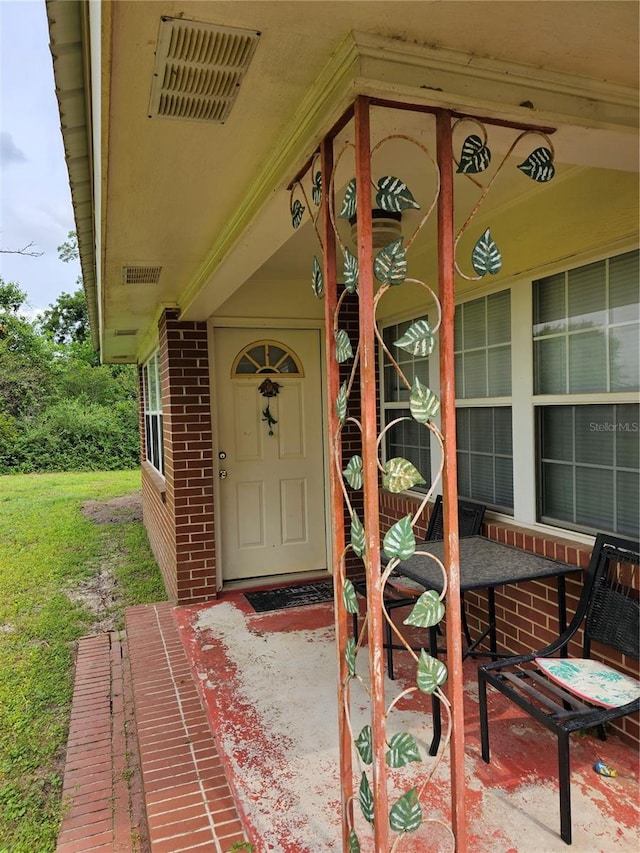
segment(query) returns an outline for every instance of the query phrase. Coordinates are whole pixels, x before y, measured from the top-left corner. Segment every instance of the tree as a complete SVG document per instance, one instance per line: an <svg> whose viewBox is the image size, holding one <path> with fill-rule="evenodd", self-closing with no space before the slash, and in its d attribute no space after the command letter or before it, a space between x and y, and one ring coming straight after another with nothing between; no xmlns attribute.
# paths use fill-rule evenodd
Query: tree
<svg viewBox="0 0 640 853"><path fill-rule="evenodd" d="M81 276L77 278L78 290L71 294L63 292L53 304L38 318L42 331L58 344L82 343L88 340L90 336L88 309ZM79 259L79 251L76 231L69 231L67 240L57 247L59 258L66 263Z"/></svg>
<svg viewBox="0 0 640 853"><path fill-rule="evenodd" d="M43 252L37 252L33 250L34 243L30 241L30 243L20 249L0 249L0 253L7 254L17 254L25 256L36 257L42 256Z"/></svg>
<svg viewBox="0 0 640 853"><path fill-rule="evenodd" d="M110 470L137 466L139 459L139 448L136 368L132 365L100 365L99 356L91 345L86 300L82 287L72 294L62 293L34 323L20 312L28 296L16 282L4 282L0 277L0 474L49 470ZM72 231L68 241L59 247L61 260L73 260L77 255L77 241Z"/></svg>
<svg viewBox="0 0 640 853"><path fill-rule="evenodd" d="M13 350L21 350L30 347L34 333L33 325L25 317L20 315L20 310L26 302L27 294L16 282L5 282L0 276L0 340L5 342L6 347Z"/></svg>
<svg viewBox="0 0 640 853"><path fill-rule="evenodd" d="M0 314L11 314L16 315L24 303L26 302L27 296L26 292L22 290L18 284L14 282L5 282L0 276Z"/></svg>
<svg viewBox="0 0 640 853"><path fill-rule="evenodd" d="M7 419L38 414L51 397L55 366L53 358L52 345L39 334L34 324L19 314L26 301L26 293L14 282L5 282L0 276L0 414L4 415L6 428Z"/></svg>
<svg viewBox="0 0 640 853"><path fill-rule="evenodd" d="M52 305L39 316L38 320L42 331L58 344L81 343L89 339L89 323L88 310L84 290L80 288L72 294L63 292Z"/></svg>
<svg viewBox="0 0 640 853"><path fill-rule="evenodd" d="M67 240L57 247L58 255L61 260L66 263L75 260L79 259L79 251L77 235L76 231L70 231L67 236Z"/></svg>

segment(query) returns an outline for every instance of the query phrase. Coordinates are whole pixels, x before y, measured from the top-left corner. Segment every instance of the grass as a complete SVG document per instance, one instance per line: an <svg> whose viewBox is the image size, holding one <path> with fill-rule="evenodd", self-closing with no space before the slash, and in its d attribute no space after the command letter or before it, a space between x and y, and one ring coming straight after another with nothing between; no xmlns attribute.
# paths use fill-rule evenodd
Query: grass
<svg viewBox="0 0 640 853"><path fill-rule="evenodd" d="M164 588L141 522L125 520L99 525L81 513L84 501L105 501L135 493L140 487L139 471L0 476L0 635L0 853L47 853L55 849L61 810L62 771L72 693L75 644L78 638L91 632L97 617L80 598L69 598L69 592L89 587L106 568L115 581L115 595L106 615L115 628L122 627L124 608L130 605L165 599Z"/></svg>

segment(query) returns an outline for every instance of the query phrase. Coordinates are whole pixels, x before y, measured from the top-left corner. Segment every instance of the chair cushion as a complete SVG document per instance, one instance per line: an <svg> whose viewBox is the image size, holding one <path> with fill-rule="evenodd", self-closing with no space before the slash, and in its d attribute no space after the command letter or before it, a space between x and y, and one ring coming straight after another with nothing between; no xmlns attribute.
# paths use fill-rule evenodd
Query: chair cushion
<svg viewBox="0 0 640 853"><path fill-rule="evenodd" d="M537 666L554 681L572 693L590 703L607 708L619 707L640 697L640 681L628 675L619 672L608 665L592 659L535 658Z"/></svg>

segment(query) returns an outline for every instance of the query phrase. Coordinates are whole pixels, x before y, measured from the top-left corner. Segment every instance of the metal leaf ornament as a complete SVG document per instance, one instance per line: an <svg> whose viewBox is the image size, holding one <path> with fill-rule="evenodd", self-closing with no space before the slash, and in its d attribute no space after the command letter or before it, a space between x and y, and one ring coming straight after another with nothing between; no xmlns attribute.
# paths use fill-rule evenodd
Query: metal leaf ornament
<svg viewBox="0 0 640 853"><path fill-rule="evenodd" d="M398 732L392 736L389 742L389 749L386 755L386 761L387 765L393 768L399 768L407 765L408 763L421 760L420 754L417 743L414 736L405 732Z"/></svg>
<svg viewBox="0 0 640 853"><path fill-rule="evenodd" d="M344 254L344 258L343 273L345 289L350 293L355 293L357 290L359 270L358 259L349 249L345 247Z"/></svg>
<svg viewBox="0 0 640 853"><path fill-rule="evenodd" d="M357 749L363 762L368 765L372 764L373 758L372 735L372 730L370 725L365 725L354 742Z"/></svg>
<svg viewBox="0 0 640 853"><path fill-rule="evenodd" d="M434 418L439 410L440 403L436 394L419 381L418 377L414 377L413 385L410 394L410 409L412 417L419 423L426 424Z"/></svg>
<svg viewBox="0 0 640 853"><path fill-rule="evenodd" d="M476 135L470 135L465 140L462 147L457 173L478 174L484 171L489 166L491 159L491 152L480 137Z"/></svg>
<svg viewBox="0 0 640 853"><path fill-rule="evenodd" d="M356 640L351 636L347 641L345 648L345 661L347 665L347 669L348 673L351 677L355 677L356 673Z"/></svg>
<svg viewBox="0 0 640 853"><path fill-rule="evenodd" d="M343 589L343 602L345 606L345 610L349 613L358 613L359 609L356 590L351 580L347 578L344 582Z"/></svg>
<svg viewBox="0 0 640 853"><path fill-rule="evenodd" d="M294 229L297 229L301 223L305 210L305 208L300 201L296 199L291 206L291 211L292 225Z"/></svg>
<svg viewBox="0 0 640 853"><path fill-rule="evenodd" d="M447 679L447 669L443 662L427 654L424 649L421 649L418 664L416 684L423 693L430 695L434 693L438 687L444 683Z"/></svg>
<svg viewBox="0 0 640 853"><path fill-rule="evenodd" d="M351 520L351 545L354 552L358 557L362 557L365 550L365 530L356 512L354 510Z"/></svg>
<svg viewBox="0 0 640 853"><path fill-rule="evenodd" d="M389 821L391 829L396 832L403 833L413 832L419 828L422 822L422 811L419 802L416 788L412 788L396 801L390 810Z"/></svg>
<svg viewBox="0 0 640 853"><path fill-rule="evenodd" d="M312 288L315 295L318 299L322 298L324 294L324 285L322 269L316 257L314 255L312 269Z"/></svg>
<svg viewBox="0 0 640 853"><path fill-rule="evenodd" d="M445 608L436 591L434 590L426 590L419 598L408 617L405 619L403 624L423 628L432 627L438 624L444 616L445 612Z"/></svg>
<svg viewBox="0 0 640 853"><path fill-rule="evenodd" d="M363 772L359 789L359 800L362 812L364 817L369 823L373 823L374 817L374 801L370 785L365 773Z"/></svg>
<svg viewBox="0 0 640 853"><path fill-rule="evenodd" d="M338 329L335 335L336 349L336 359L338 363L342 363L353 357L353 349L347 332L343 329Z"/></svg>
<svg viewBox="0 0 640 853"><path fill-rule="evenodd" d="M361 853L361 847L357 836L355 830L351 829L349 833L348 840L348 853Z"/></svg>
<svg viewBox="0 0 640 853"><path fill-rule="evenodd" d="M343 472L344 477L352 489L358 490L362 488L363 484L363 464L362 459L359 455L355 455L350 458L349 462Z"/></svg>
<svg viewBox="0 0 640 853"><path fill-rule="evenodd" d="M553 154L551 150L542 146L533 151L524 162L517 166L520 170L534 181L542 183L550 181L555 176L555 168L553 164Z"/></svg>
<svg viewBox="0 0 640 853"><path fill-rule="evenodd" d="M400 457L397 457L387 461L382 478L382 483L384 488L393 493L399 493L409 489L418 484L425 484L426 482L420 473L410 461Z"/></svg>
<svg viewBox="0 0 640 853"><path fill-rule="evenodd" d="M502 258L497 246L493 240L490 233L489 227L475 245L472 254L472 264L477 274L482 277L487 273L494 275L498 273L502 267Z"/></svg>
<svg viewBox="0 0 640 853"><path fill-rule="evenodd" d="M315 205L319 206L321 202L322 190L322 176L320 171L317 171L314 176L312 186L312 200Z"/></svg>
<svg viewBox="0 0 640 853"><path fill-rule="evenodd" d="M347 400L348 388L346 380L340 387L336 401L336 412L340 424L343 424L346 418L347 410Z"/></svg>
<svg viewBox="0 0 640 853"><path fill-rule="evenodd" d="M417 203L407 185L401 180L392 176L385 176L380 178L377 185L378 191L376 195L376 205L383 210L393 212L400 212L407 209L420 209L420 205Z"/></svg>
<svg viewBox="0 0 640 853"><path fill-rule="evenodd" d="M386 556L390 559L397 557L401 560L407 559L415 553L416 543L414 532L411 523L412 516L408 515L396 522L387 532L384 537L383 544L383 549Z"/></svg>
<svg viewBox="0 0 640 853"><path fill-rule="evenodd" d="M398 285L405 281L407 273L407 259L406 250L403 246L403 239L399 238L386 246L376 254L374 262L374 274L377 280L383 284Z"/></svg>
<svg viewBox="0 0 640 853"><path fill-rule="evenodd" d="M356 215L356 180L354 177L347 186L341 210L339 214L340 219L341 218L349 219Z"/></svg>
<svg viewBox="0 0 640 853"><path fill-rule="evenodd" d="M435 343L434 337L429 324L427 320L418 320L409 327L404 334L398 340L394 342L394 346L404 350L411 355L419 357L426 357L432 353Z"/></svg>
<svg viewBox="0 0 640 853"><path fill-rule="evenodd" d="M269 405L268 404L262 412L262 416L261 420L267 423L268 429L268 435L273 437L274 433L272 427L278 423L277 419L275 419L271 413Z"/></svg>

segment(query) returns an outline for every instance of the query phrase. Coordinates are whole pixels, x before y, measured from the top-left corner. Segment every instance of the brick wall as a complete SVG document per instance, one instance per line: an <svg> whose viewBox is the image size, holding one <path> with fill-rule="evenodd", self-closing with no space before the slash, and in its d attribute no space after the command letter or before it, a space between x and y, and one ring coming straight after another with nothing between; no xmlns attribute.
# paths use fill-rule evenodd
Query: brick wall
<svg viewBox="0 0 640 853"><path fill-rule="evenodd" d="M147 464L143 464L143 496L145 520L152 548L161 570L170 600L180 603L208 601L216 597L211 410L207 329L205 322L180 322L177 311L166 310L159 323L159 357L163 412L163 431L165 474L164 480Z"/></svg>
<svg viewBox="0 0 640 853"><path fill-rule="evenodd" d="M345 294L340 308L339 327L345 330L349 335L355 353L359 336L359 301L356 294ZM342 466L344 470L353 455L362 456L362 439L361 432L355 424L349 421L345 423L341 433L342 449ZM360 378L358 372L354 378L349 399L349 413L360 419ZM363 522L364 495L362 490L353 490L346 484L351 505ZM360 574L363 569L363 560L350 550L347 552L345 565L347 574ZM340 384L350 379L354 361L350 360L339 366L339 380ZM344 525L346 542L350 542L350 514L345 501L344 506Z"/></svg>
<svg viewBox="0 0 640 853"><path fill-rule="evenodd" d="M169 599L173 601L177 600L175 561L175 543L173 515L166 503L166 484L164 479L146 460L146 441L144 417L144 404L142 368L140 366L138 371L139 383L139 420L141 444L141 462L143 519L151 547L162 574L165 587Z"/></svg>
<svg viewBox="0 0 640 853"><path fill-rule="evenodd" d="M495 596L498 648L516 654L525 654L540 649L558 636L559 632L556 580L552 579L510 585L496 589ZM537 534L515 525L489 522L483 525L482 534L492 539L587 569L592 548L559 537ZM416 511L419 503L417 498L381 491L380 499L381 529L383 533L397 520ZM485 591L465 593L465 603L468 622L472 637L477 636L487 628L487 604ZM613 722L612 727L629 742L640 745L640 722L637 715ZM569 620L576 609L582 586L582 578L578 575L566 577L567 615ZM638 678L638 663L620 655L607 656L602 652L599 657L612 665ZM417 539L425 535L430 510L429 506L415 529ZM580 631L570 652L578 657L582 654ZM593 657L598 657L598 649L595 645L592 651Z"/></svg>

